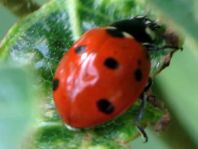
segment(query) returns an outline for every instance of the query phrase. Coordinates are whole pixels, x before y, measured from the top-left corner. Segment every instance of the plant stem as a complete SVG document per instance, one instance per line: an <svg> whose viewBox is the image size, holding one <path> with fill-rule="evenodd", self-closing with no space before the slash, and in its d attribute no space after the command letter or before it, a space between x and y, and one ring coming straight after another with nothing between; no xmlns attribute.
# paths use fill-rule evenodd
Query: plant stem
<svg viewBox="0 0 198 149"><path fill-rule="evenodd" d="M68 0L68 10L70 22L72 32L74 40L77 40L81 34L80 23L80 21L78 13L78 5L79 1L77 0Z"/></svg>
<svg viewBox="0 0 198 149"><path fill-rule="evenodd" d="M15 14L16 16L21 17L25 16L33 12L38 9L39 9L40 6L35 2L34 2L31 0L0 0L1 5L2 4Z"/></svg>

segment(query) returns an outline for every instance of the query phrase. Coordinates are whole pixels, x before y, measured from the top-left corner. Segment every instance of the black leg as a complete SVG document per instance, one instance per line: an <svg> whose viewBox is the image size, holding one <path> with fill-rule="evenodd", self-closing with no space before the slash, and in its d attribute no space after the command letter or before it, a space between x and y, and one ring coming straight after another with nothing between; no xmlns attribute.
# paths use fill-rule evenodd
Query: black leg
<svg viewBox="0 0 198 149"><path fill-rule="evenodd" d="M147 96L143 93L140 97L141 103L139 109L138 114L136 118L136 123L139 123L143 117L144 113L145 105L146 107Z"/></svg>
<svg viewBox="0 0 198 149"><path fill-rule="evenodd" d="M150 102L149 98L153 97L151 93L150 95L152 83L152 79L153 78L149 77L148 82L143 91L143 93L139 96L141 97L139 97L141 101L138 113L136 117L135 122L137 128L140 132L142 136L143 136L145 141L143 142L147 142L148 141L148 137L145 131L144 132L144 128L141 126L140 121L142 120L144 113L144 112L146 105L147 101Z"/></svg>
<svg viewBox="0 0 198 149"><path fill-rule="evenodd" d="M147 90L148 92L152 84L152 80L150 76L147 84L145 87L143 92L140 97L141 103L139 109L138 114L135 120L136 127L137 127L141 134L144 138L145 141L143 142L147 142L148 141L148 137L145 131L144 132L144 128L140 125L140 121L142 120L144 114L144 110L146 106L146 103L148 99L148 95L146 94Z"/></svg>
<svg viewBox="0 0 198 149"><path fill-rule="evenodd" d="M139 131L144 138L144 141L145 143L148 142L148 138L147 134L144 129L143 127L136 125L138 126L136 126Z"/></svg>
<svg viewBox="0 0 198 149"><path fill-rule="evenodd" d="M148 82L144 89L144 92L146 92L151 88L152 84L152 82L153 82L151 77L149 77Z"/></svg>
<svg viewBox="0 0 198 149"><path fill-rule="evenodd" d="M147 95L143 93L140 97L141 101L140 107L138 113L138 114L135 120L136 127L137 127L141 134L144 138L144 142L147 142L148 141L148 137L144 129L140 124L141 119L143 118L145 106L146 106L147 96Z"/></svg>

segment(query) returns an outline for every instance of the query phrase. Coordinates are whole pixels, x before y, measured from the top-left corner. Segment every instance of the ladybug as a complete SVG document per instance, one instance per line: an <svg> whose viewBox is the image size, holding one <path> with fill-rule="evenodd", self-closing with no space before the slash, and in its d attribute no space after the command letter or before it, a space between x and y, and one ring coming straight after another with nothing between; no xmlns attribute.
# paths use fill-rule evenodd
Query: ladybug
<svg viewBox="0 0 198 149"><path fill-rule="evenodd" d="M56 107L60 115L66 124L74 128L89 128L104 123L113 119L120 115L132 106L139 97L144 98L145 89L148 89L149 75L151 67L150 58L148 52L150 49L154 49L156 43L159 43L159 36L164 33L163 27L159 25L154 21L144 16L137 16L130 19L119 21L105 27L94 28L84 33L78 41L74 43L74 44L63 57L56 70L53 81L53 95ZM164 42L162 38L160 42Z"/></svg>

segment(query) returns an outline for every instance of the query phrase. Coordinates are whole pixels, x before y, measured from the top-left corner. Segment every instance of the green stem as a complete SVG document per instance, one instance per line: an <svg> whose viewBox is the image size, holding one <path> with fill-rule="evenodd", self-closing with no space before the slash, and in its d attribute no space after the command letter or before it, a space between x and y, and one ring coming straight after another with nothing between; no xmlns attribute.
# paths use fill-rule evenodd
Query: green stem
<svg viewBox="0 0 198 149"><path fill-rule="evenodd" d="M21 17L25 16L33 12L38 9L39 9L40 6L36 3L31 0L0 0L1 5L2 4L15 14L16 16Z"/></svg>
<svg viewBox="0 0 198 149"><path fill-rule="evenodd" d="M70 22L72 32L74 40L78 39L81 34L80 21L78 13L78 7L79 1L77 0L68 0L68 10Z"/></svg>

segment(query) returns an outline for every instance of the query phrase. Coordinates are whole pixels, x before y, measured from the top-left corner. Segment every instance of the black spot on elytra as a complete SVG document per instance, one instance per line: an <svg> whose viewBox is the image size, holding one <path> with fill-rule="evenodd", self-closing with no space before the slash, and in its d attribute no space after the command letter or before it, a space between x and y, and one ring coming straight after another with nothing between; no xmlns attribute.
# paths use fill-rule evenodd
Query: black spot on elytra
<svg viewBox="0 0 198 149"><path fill-rule="evenodd" d="M101 99L97 101L97 107L99 111L105 114L110 114L114 112L114 108L113 104L109 101L107 100L109 99Z"/></svg>
<svg viewBox="0 0 198 149"><path fill-rule="evenodd" d="M78 54L80 54L84 52L85 52L86 48L86 46L77 46L79 47L75 48L75 52Z"/></svg>
<svg viewBox="0 0 198 149"><path fill-rule="evenodd" d="M116 59L110 57L106 59L105 58L104 64L107 68L111 69L115 69L118 68L119 65L117 61L116 60Z"/></svg>
<svg viewBox="0 0 198 149"><path fill-rule="evenodd" d="M53 87L53 91L54 91L58 88L59 84L59 80L58 79L54 79L52 83Z"/></svg>
<svg viewBox="0 0 198 149"><path fill-rule="evenodd" d="M123 32L115 28L109 28L105 30L107 31L107 33L113 37L117 37L120 38L124 37Z"/></svg>
<svg viewBox="0 0 198 149"><path fill-rule="evenodd" d="M139 68L137 68L134 72L134 76L136 81L140 82L141 81L143 77L142 70Z"/></svg>

